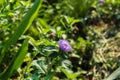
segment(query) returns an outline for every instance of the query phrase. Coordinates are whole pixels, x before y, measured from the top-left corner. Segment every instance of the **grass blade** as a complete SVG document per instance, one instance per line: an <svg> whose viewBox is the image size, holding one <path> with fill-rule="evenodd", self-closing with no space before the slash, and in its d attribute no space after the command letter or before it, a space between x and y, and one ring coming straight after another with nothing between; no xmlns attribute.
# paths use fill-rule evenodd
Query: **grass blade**
<svg viewBox="0 0 120 80"><path fill-rule="evenodd" d="M24 17L22 21L12 36L4 46L1 52L0 57L0 64L5 54L6 51L7 53L7 51L10 47L11 45L16 43L16 42L22 34L24 34L27 30L33 21L37 14L41 6L41 3L44 1L42 0L36 0L35 4L33 6L29 11Z"/></svg>
<svg viewBox="0 0 120 80"><path fill-rule="evenodd" d="M24 40L24 41L20 50L18 54L17 53L15 57L14 55L14 57L10 64L3 74L3 75L0 76L0 79L3 80L8 80L8 79L12 74L13 72L19 68L22 63L24 58L27 53L28 47L28 39Z"/></svg>
<svg viewBox="0 0 120 80"><path fill-rule="evenodd" d="M105 80L115 80L119 75L120 77L120 67L112 73L108 78L104 79Z"/></svg>

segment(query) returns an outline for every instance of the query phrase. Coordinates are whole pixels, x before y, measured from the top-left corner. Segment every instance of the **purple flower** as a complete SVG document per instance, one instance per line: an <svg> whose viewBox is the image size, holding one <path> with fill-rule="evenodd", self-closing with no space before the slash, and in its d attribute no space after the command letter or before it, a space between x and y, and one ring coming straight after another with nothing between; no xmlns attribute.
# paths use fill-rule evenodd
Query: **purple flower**
<svg viewBox="0 0 120 80"><path fill-rule="evenodd" d="M103 0L99 0L100 3L103 3L105 1Z"/></svg>
<svg viewBox="0 0 120 80"><path fill-rule="evenodd" d="M60 40L59 41L59 47L62 51L67 52L71 52L72 50L72 48L68 41L67 41L63 39L62 39Z"/></svg>

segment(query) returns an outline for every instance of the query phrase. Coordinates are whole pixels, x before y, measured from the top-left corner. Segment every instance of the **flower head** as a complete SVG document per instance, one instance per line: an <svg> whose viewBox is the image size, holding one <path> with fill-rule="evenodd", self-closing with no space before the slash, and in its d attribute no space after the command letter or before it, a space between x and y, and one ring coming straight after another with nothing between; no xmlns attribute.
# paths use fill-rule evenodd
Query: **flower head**
<svg viewBox="0 0 120 80"><path fill-rule="evenodd" d="M105 1L103 0L99 0L100 3L103 3Z"/></svg>
<svg viewBox="0 0 120 80"><path fill-rule="evenodd" d="M73 51L72 50L72 48L68 41L67 41L63 39L62 39L60 40L59 41L59 47L62 51L67 52Z"/></svg>

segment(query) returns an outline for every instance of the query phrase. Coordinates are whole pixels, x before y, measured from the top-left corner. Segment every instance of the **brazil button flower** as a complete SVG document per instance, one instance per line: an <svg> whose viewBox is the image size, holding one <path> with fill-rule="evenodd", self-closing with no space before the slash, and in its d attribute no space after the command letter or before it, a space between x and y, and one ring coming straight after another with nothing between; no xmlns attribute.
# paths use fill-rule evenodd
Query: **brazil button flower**
<svg viewBox="0 0 120 80"><path fill-rule="evenodd" d="M65 39L60 39L59 42L59 48L64 52L71 52L72 50L72 48L68 41L64 40Z"/></svg>

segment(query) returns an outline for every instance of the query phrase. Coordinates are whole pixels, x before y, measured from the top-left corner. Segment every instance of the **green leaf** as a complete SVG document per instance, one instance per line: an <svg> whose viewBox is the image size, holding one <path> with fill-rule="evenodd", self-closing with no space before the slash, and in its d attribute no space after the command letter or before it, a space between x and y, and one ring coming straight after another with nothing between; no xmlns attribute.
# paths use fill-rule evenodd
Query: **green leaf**
<svg viewBox="0 0 120 80"><path fill-rule="evenodd" d="M31 42L32 42L34 46L39 46L40 44L40 42L36 41L33 37L29 36L26 37L29 38Z"/></svg>
<svg viewBox="0 0 120 80"><path fill-rule="evenodd" d="M24 41L20 50L18 54L16 54L16 57L15 55L10 64L3 74L3 75L0 76L0 79L3 80L8 80L8 78L12 75L14 71L18 69L22 63L24 58L27 53L28 47L28 39L24 40Z"/></svg>
<svg viewBox="0 0 120 80"><path fill-rule="evenodd" d="M42 31L43 32L45 33L46 32L50 31L50 27L46 22L44 19L39 18L38 21L39 23L38 24L40 28Z"/></svg>
<svg viewBox="0 0 120 80"><path fill-rule="evenodd" d="M7 51L10 47L11 45L15 44L17 40L18 40L21 35L25 33L32 23L38 12L41 6L41 3L44 1L42 0L36 0L35 4L33 6L29 11L24 17L22 21L18 27L15 31L13 35L12 36L4 46L1 52L0 57L0 64L5 54L6 51L7 53Z"/></svg>
<svg viewBox="0 0 120 80"><path fill-rule="evenodd" d="M112 73L108 78L104 79L105 80L114 80L118 77L120 76L120 67Z"/></svg>
<svg viewBox="0 0 120 80"><path fill-rule="evenodd" d="M40 80L51 80L55 73L56 72L49 72L45 77Z"/></svg>
<svg viewBox="0 0 120 80"><path fill-rule="evenodd" d="M68 79L74 79L78 77L82 72L83 71L79 72L73 73L71 70L63 68L61 68L61 71L65 74Z"/></svg>
<svg viewBox="0 0 120 80"><path fill-rule="evenodd" d="M69 74L73 73L69 70L63 69L65 68L61 68L61 71L65 74L67 78L71 78L69 77L70 75Z"/></svg>
<svg viewBox="0 0 120 80"><path fill-rule="evenodd" d="M32 66L36 73L40 75L39 73L41 73L45 74L47 72L47 68L46 61L44 58L42 58L38 60L34 60L32 63Z"/></svg>

